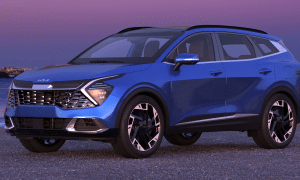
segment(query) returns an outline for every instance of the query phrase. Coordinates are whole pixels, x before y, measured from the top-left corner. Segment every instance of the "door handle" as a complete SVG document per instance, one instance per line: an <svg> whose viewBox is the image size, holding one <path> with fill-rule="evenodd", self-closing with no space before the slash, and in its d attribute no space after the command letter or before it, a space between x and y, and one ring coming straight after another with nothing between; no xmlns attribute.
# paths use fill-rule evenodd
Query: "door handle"
<svg viewBox="0 0 300 180"><path fill-rule="evenodd" d="M261 70L260 68L259 73L265 75L271 72L272 72L272 70L265 68L262 69Z"/></svg>
<svg viewBox="0 0 300 180"><path fill-rule="evenodd" d="M215 71L210 71L210 75L216 76L224 72L221 71L219 70Z"/></svg>

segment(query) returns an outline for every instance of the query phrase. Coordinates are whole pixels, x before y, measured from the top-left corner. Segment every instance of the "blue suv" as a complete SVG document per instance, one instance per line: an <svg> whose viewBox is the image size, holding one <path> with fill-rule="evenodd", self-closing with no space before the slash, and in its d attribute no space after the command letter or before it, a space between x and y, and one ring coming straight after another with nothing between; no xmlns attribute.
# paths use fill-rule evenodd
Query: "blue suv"
<svg viewBox="0 0 300 180"><path fill-rule="evenodd" d="M191 145L197 141L202 132L223 131L246 131L260 148L284 148L290 143L295 133L299 113L300 65L285 46L280 38L272 36L261 30L232 26L210 25L198 25L189 27L134 27L125 29L102 40L93 45L66 64L49 66L25 72L16 77L10 86L5 117L6 132L17 137L25 148L33 152L55 152L64 144L65 140L93 140L111 143L115 151L126 157L137 158L149 157L157 150L164 136L167 141L176 145Z"/></svg>

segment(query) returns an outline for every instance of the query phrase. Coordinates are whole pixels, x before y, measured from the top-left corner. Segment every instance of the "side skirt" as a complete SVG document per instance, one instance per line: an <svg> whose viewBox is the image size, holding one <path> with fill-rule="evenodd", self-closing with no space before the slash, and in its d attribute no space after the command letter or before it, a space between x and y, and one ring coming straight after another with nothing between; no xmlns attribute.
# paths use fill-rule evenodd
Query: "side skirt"
<svg viewBox="0 0 300 180"><path fill-rule="evenodd" d="M240 131L257 130L260 128L261 120L261 116L258 114L234 114L232 115L224 116L204 119L192 120L191 121L189 117L189 121L183 120L173 126L168 127L166 131L166 134L186 133L203 132L225 131Z"/></svg>

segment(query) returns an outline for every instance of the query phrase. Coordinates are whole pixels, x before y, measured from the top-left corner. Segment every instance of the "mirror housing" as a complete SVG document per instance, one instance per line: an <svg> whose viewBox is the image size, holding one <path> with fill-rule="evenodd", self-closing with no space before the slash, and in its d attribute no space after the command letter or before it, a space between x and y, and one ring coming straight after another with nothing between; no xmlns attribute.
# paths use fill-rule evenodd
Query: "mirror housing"
<svg viewBox="0 0 300 180"><path fill-rule="evenodd" d="M177 71L183 63L184 64L190 65L195 64L198 62L199 62L199 56L196 54L187 53L183 53L179 55L178 55L175 60L175 65L173 69L175 71Z"/></svg>

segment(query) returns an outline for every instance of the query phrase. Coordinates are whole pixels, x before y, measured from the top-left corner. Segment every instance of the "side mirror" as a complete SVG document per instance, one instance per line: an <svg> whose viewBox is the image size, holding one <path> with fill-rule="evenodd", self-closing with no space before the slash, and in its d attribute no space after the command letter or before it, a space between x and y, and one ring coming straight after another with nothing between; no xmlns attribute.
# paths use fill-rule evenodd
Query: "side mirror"
<svg viewBox="0 0 300 180"><path fill-rule="evenodd" d="M199 62L199 56L195 54L187 53L183 53L179 55L178 55L175 60L175 65L173 69L175 71L177 71L183 63L184 64L190 65L193 64L197 64L195 63Z"/></svg>

